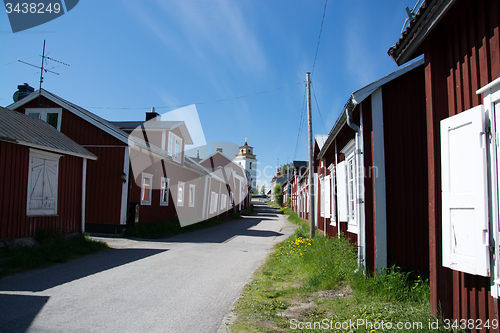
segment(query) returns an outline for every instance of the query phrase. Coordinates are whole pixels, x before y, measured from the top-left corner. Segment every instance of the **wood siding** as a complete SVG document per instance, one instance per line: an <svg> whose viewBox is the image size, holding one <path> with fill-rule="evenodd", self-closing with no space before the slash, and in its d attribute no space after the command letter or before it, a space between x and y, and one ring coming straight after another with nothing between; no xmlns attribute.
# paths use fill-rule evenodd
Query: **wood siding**
<svg viewBox="0 0 500 333"><path fill-rule="evenodd" d="M472 1L461 0L456 2L424 42L426 102L428 142L429 206L428 204L431 283L431 311L436 316L439 308L445 318L466 319L498 319L498 300L491 297L489 290L489 279L450 270L441 266L441 205L440 142L439 127L440 121L482 103L482 96L476 95L476 90L500 76L500 57L499 34L500 8L497 0Z"/></svg>
<svg viewBox="0 0 500 333"><path fill-rule="evenodd" d="M57 216L37 217L30 217L26 216L27 204L29 157L29 147L0 141L0 239L27 237L35 236L37 230L41 228L66 233L81 232L82 178L82 158L64 155L59 160L58 192L57 209Z"/></svg>
<svg viewBox="0 0 500 333"><path fill-rule="evenodd" d="M411 270L417 269L423 277L429 275L429 249L428 245L429 233L428 223L427 169L425 97L425 82L424 67L420 66L383 86L382 92L383 108L384 138L386 190L386 205L388 266L395 264Z"/></svg>
<svg viewBox="0 0 500 333"><path fill-rule="evenodd" d="M86 223L91 224L108 224L119 225L120 221L122 192L122 185L121 174L123 170L125 147L85 147L91 152L97 156L98 160L87 162L86 211Z"/></svg>

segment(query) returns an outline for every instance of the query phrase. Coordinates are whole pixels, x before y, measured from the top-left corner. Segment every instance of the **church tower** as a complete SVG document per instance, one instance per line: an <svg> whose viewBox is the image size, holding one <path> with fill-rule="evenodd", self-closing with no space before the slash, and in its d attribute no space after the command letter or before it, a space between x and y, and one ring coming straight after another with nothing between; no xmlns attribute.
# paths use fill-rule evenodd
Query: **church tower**
<svg viewBox="0 0 500 333"><path fill-rule="evenodd" d="M253 147L249 146L245 137L245 144L239 147L239 152L236 156L234 161L240 165L246 170L250 173L252 180L252 186L254 193L258 192L258 189L256 188L257 168L257 164L256 155L253 154Z"/></svg>

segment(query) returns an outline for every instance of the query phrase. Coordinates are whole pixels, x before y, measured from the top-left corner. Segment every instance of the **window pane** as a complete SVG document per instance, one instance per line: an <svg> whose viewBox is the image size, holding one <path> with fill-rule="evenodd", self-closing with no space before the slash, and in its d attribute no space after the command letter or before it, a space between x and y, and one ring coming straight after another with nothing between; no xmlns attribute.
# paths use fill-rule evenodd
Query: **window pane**
<svg viewBox="0 0 500 333"><path fill-rule="evenodd" d="M175 145L175 159L179 159L180 157L180 141L178 140L176 140Z"/></svg>
<svg viewBox="0 0 500 333"><path fill-rule="evenodd" d="M40 119L40 113L28 113L29 116L36 119Z"/></svg>
<svg viewBox="0 0 500 333"><path fill-rule="evenodd" d="M189 202L192 206L194 203L194 196L195 188L192 186L190 186L189 201Z"/></svg>
<svg viewBox="0 0 500 333"><path fill-rule="evenodd" d="M161 202L163 203L167 203L168 201L168 183L164 180L162 180L161 183Z"/></svg>
<svg viewBox="0 0 500 333"><path fill-rule="evenodd" d="M145 201L150 201L150 179L148 178L143 178L143 196L142 200Z"/></svg>
<svg viewBox="0 0 500 333"><path fill-rule="evenodd" d="M168 155L171 156L173 155L173 141L175 139L171 136L169 136L168 145Z"/></svg>
<svg viewBox="0 0 500 333"><path fill-rule="evenodd" d="M178 185L178 202L181 203L183 202L183 185Z"/></svg>
<svg viewBox="0 0 500 333"><path fill-rule="evenodd" d="M57 113L47 113L46 120L46 122L53 126L53 127L57 129L58 125L58 118L59 114Z"/></svg>

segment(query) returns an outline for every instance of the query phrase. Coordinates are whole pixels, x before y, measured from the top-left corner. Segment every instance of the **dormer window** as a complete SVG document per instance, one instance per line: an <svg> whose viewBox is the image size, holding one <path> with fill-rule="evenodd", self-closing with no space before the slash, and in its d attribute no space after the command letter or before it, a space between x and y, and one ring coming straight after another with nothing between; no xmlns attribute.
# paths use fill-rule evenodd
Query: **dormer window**
<svg viewBox="0 0 500 333"><path fill-rule="evenodd" d="M172 157L175 162L181 163L181 161L182 139L176 135L172 133L169 133L168 148L168 155Z"/></svg>
<svg viewBox="0 0 500 333"><path fill-rule="evenodd" d="M60 131L61 127L61 122L62 108L29 108L25 110L27 115L37 119L40 119L48 123L55 128Z"/></svg>

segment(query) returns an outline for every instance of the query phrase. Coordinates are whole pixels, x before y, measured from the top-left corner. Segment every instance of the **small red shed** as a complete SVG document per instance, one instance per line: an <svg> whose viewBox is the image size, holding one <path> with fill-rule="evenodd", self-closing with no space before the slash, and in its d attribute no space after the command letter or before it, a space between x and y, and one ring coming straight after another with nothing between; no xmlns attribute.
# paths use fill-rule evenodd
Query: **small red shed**
<svg viewBox="0 0 500 333"><path fill-rule="evenodd" d="M419 59L353 93L348 100L319 153L315 156L319 161L318 172L318 228L330 236L335 236L341 232L349 238L351 242L358 245L358 260L360 265L372 272L395 265L417 270L424 275L429 273L428 248L427 188L426 132L424 107L425 99L423 59Z"/></svg>
<svg viewBox="0 0 500 333"><path fill-rule="evenodd" d="M87 164L88 160L94 161L98 158L93 154L60 132L48 123L8 109L0 107L0 239L18 238L35 236L38 229L45 229L59 231L64 233L83 232L85 221Z"/></svg>

